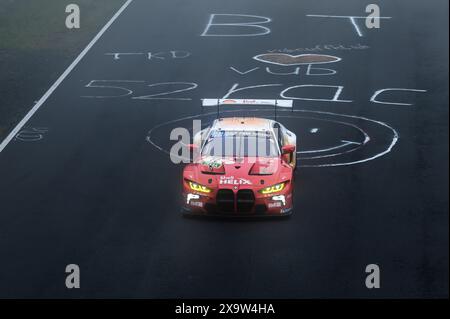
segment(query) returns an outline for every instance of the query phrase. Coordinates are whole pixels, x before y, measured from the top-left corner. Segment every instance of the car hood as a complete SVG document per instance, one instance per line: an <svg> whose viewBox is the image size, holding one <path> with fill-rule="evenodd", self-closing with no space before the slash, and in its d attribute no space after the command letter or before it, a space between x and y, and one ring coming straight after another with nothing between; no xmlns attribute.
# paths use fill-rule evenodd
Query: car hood
<svg viewBox="0 0 450 319"><path fill-rule="evenodd" d="M209 187L226 188L232 188L236 189L243 188L260 188L274 184L285 180L289 180L292 168L278 157L268 158L264 157L228 158L214 157L202 157L193 164L186 166L184 177Z"/></svg>

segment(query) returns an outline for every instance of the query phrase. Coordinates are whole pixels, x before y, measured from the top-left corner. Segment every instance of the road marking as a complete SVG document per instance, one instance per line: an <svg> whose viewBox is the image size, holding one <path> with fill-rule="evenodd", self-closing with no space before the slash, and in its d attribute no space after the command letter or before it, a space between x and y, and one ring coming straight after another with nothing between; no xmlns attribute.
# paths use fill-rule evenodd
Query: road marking
<svg viewBox="0 0 450 319"><path fill-rule="evenodd" d="M331 15L323 15L311 14L306 15L309 17L316 17L333 18L350 18L363 19L367 19L367 16L349 16ZM385 16L381 16L379 17L372 17L370 18L381 19L391 19L392 17Z"/></svg>
<svg viewBox="0 0 450 319"><path fill-rule="evenodd" d="M207 25L204 31L200 36L204 37L205 36L228 37L254 36L260 36L270 34L271 32L270 28L260 25L265 24L272 22L271 18L260 16L240 14L211 14ZM264 30L262 33L258 33L240 34L239 33L233 34L207 34L210 30L211 26L232 27L250 27ZM245 17L258 18L262 20L258 22L252 22L230 23L213 23L216 16L232 16Z"/></svg>
<svg viewBox="0 0 450 319"><path fill-rule="evenodd" d="M338 149L345 147L349 145L361 145L362 143L351 141L341 140L342 144L336 146L323 149L312 150L308 151L298 151L297 154L303 154L316 153L320 153Z"/></svg>
<svg viewBox="0 0 450 319"><path fill-rule="evenodd" d="M368 19L369 17L372 19L378 19L379 22L382 19L390 19L393 17L383 17L377 16L379 17L361 16L349 16L329 15L322 15L308 14L307 17L330 18L345 18L349 19L359 37L363 37L364 36L357 23L356 24L356 19Z"/></svg>
<svg viewBox="0 0 450 319"><path fill-rule="evenodd" d="M342 140L342 142L357 145L361 147L367 144L371 141L370 136L360 128L354 124L345 122L327 119L323 119L312 117L292 116L292 112L310 113L335 117L341 117L370 122L383 127L391 131L392 139L383 151L379 152L372 156L354 160L349 162L330 163L320 164L303 164L298 166L303 168L332 167L346 166L364 163L377 159L391 152L398 142L400 137L397 131L390 125L381 121L355 115L340 114L336 113L321 111L316 111L300 109L301 110L280 110L280 112L289 112L291 115L279 115L279 117L290 118L303 118L317 120L321 120L331 122L335 122L352 126L364 134L365 140L361 143L352 141ZM216 114L216 112L206 113L193 115L160 123L149 130L146 137L146 141L160 151L170 155L171 153L155 142L152 138L152 136L155 130L164 126L171 125L186 120L195 119L201 117L207 117ZM331 154L321 157L328 157L337 156L348 153L353 152L353 149L348 151L337 154ZM240 109L238 110L228 110L222 112L227 113L246 111L248 110ZM259 112L263 111L267 112L267 109L256 108L251 111ZM175 156L183 160L191 160L180 156Z"/></svg>
<svg viewBox="0 0 450 319"><path fill-rule="evenodd" d="M242 71L238 70L235 68L234 67L230 67L231 70L236 72L240 74L240 75L244 75L259 69L259 67L254 68L246 71Z"/></svg>
<svg viewBox="0 0 450 319"><path fill-rule="evenodd" d="M363 37L363 35L356 22L354 17L351 17L350 20L355 29L357 33L360 37Z"/></svg>
<svg viewBox="0 0 450 319"><path fill-rule="evenodd" d="M427 92L427 90L416 89L398 88L384 88L386 89L377 90L370 99L370 102L375 103L390 105L410 106L414 104L406 103L390 102L386 102L377 100L377 97L382 93L388 91L402 91L419 92L424 93L422 92Z"/></svg>
<svg viewBox="0 0 450 319"><path fill-rule="evenodd" d="M88 52L96 43L101 37L109 28L113 23L122 13L129 5L134 0L127 0L124 4L109 21L100 31L80 54L64 72L58 79L50 88L44 95L17 125L3 141L0 145L0 152L2 152L7 145L11 142L24 126L37 111L46 101L65 79L69 75Z"/></svg>

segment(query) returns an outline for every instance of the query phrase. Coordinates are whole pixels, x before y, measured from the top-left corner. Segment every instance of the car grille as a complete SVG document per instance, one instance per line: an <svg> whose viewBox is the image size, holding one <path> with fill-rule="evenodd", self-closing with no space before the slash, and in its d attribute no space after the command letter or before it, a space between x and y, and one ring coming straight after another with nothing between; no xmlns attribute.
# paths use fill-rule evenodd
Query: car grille
<svg viewBox="0 0 450 319"><path fill-rule="evenodd" d="M222 189L218 191L216 199L217 203L217 207L219 211L226 212L234 212L234 194L232 190L226 189Z"/></svg>
<svg viewBox="0 0 450 319"><path fill-rule="evenodd" d="M255 203L255 197L253 191L248 189L240 190L235 194L232 190L226 189L222 189L218 191L216 201L217 205L217 209L221 212L231 213L234 212L243 213L247 213L252 211Z"/></svg>
<svg viewBox="0 0 450 319"><path fill-rule="evenodd" d="M237 208L238 212L250 212L253 208L255 201L255 197L253 192L254 191L245 189L243 190L239 190L237 194Z"/></svg>

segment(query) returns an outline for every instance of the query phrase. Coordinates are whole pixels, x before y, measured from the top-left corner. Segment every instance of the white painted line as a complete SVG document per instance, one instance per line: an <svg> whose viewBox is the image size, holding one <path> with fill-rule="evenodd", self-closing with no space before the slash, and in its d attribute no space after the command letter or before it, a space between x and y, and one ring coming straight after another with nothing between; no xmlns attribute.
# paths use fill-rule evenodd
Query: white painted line
<svg viewBox="0 0 450 319"><path fill-rule="evenodd" d="M348 16L328 15L316 15L310 14L305 16L310 17L329 18L345 18L349 19L353 26L355 30L359 37L363 37L364 36L355 19L368 19L369 17L361 16ZM382 19L390 19L393 17L370 17L370 18L381 20Z"/></svg>
<svg viewBox="0 0 450 319"><path fill-rule="evenodd" d="M350 18L363 19L367 19L367 16L348 16L330 15L321 15L309 14L305 16L312 17L316 17L333 18ZM380 19L390 19L393 17L384 16L380 16L378 17L371 17L369 18Z"/></svg>
<svg viewBox="0 0 450 319"><path fill-rule="evenodd" d="M80 54L64 72L58 79L50 88L41 98L36 104L17 125L3 141L0 145L0 152L2 152L7 145L11 142L20 131L23 127L59 86L78 64L101 37L108 29L112 24L122 13L129 5L133 0L127 0L124 4L100 31Z"/></svg>
<svg viewBox="0 0 450 319"><path fill-rule="evenodd" d="M303 154L318 153L322 153L333 150L339 149L345 147L349 145L360 145L363 143L357 143L359 142L341 140L342 144L332 147L321 149L306 151L298 151L297 154Z"/></svg>
<svg viewBox="0 0 450 319"><path fill-rule="evenodd" d="M240 74L240 75L244 75L249 73L251 72L259 69L259 67L254 68L247 71L242 71L235 69L237 68L231 67L230 68L231 70L236 72Z"/></svg>
<svg viewBox="0 0 450 319"><path fill-rule="evenodd" d="M211 14L207 25L204 31L200 36L232 37L251 36L260 36L270 34L271 30L267 27L260 25L263 24L269 23L272 21L271 18L260 16L240 14ZM209 30L210 30L211 26L234 27L251 27L264 30L262 32L258 33L238 34L240 33L232 34L208 34ZM259 18L263 21L255 22L228 23L213 23L216 16L233 16L244 17Z"/></svg>
<svg viewBox="0 0 450 319"><path fill-rule="evenodd" d="M355 20L355 17L351 17L350 20L354 27L357 33L360 37L363 37L363 35L360 29Z"/></svg>

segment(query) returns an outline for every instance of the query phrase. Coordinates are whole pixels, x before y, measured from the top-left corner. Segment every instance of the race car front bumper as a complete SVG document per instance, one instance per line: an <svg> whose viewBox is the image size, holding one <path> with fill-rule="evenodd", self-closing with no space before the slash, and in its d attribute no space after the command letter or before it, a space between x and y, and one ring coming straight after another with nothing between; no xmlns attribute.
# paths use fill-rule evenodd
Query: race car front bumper
<svg viewBox="0 0 450 319"><path fill-rule="evenodd" d="M191 209L190 207L182 206L181 209L181 213L186 216L205 216L218 217L241 218L278 218L291 216L293 212L293 208L288 208L283 211L283 213L276 214L262 213L255 213L251 214L247 213L233 213L217 211L202 212L196 209Z"/></svg>
<svg viewBox="0 0 450 319"><path fill-rule="evenodd" d="M292 192L287 192L270 195L262 195L250 189L235 190L227 189L220 189L212 194L207 195L195 193L187 192L183 194L184 204L182 207L183 214L190 215L201 215L220 216L241 217L266 216L271 216L276 217L292 215Z"/></svg>

